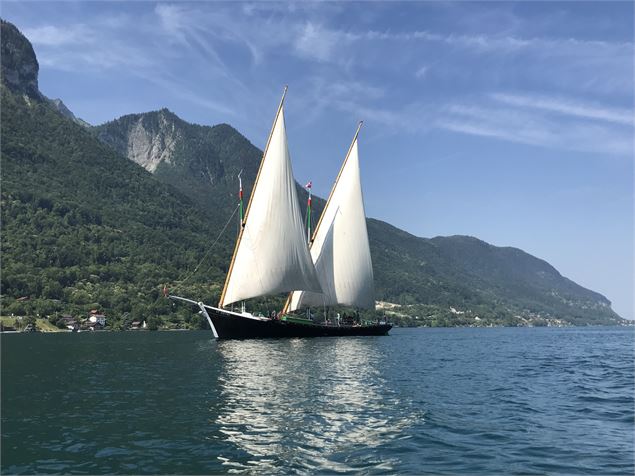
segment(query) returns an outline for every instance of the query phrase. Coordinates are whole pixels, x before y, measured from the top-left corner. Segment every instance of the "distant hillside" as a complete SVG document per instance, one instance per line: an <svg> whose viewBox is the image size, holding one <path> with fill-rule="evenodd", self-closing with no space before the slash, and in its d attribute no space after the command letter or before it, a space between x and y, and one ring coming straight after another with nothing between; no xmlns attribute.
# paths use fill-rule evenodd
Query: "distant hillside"
<svg viewBox="0 0 635 476"><path fill-rule="evenodd" d="M479 316L480 322L501 323L516 325L532 322L546 324L549 320L581 325L617 322L622 320L610 307L610 301L600 294L590 291L563 277L551 265L516 248L493 246L475 238L466 236L436 237L432 239L419 238L378 220L369 219L368 223L374 267L378 270L376 281L378 299L406 305L400 312L406 311L409 315L419 314L426 322L473 324L475 316Z"/></svg>
<svg viewBox="0 0 635 476"><path fill-rule="evenodd" d="M185 309L176 312L160 295L162 283L170 283L171 290L215 303L231 256L236 229L233 223L210 252L210 246L235 208L237 175L242 169L246 193L250 191L262 153L232 127L225 125L210 127L189 124L167 110L126 116L96 128L87 128L39 92L37 82L38 64L30 44L12 25L2 21L2 120L1 124L2 196L2 314L37 313L41 315L81 314L97 307L106 311L115 327L137 319L162 319L174 326L199 326L200 320ZM410 324L416 315L426 325L538 324L556 320L575 324L620 322L607 299L564 278L552 266L517 249L494 247L472 237L419 238L372 218L368 222L378 299L396 304L384 308L397 319ZM252 305L277 307L281 300L273 298ZM316 198L318 213L324 202Z"/></svg>

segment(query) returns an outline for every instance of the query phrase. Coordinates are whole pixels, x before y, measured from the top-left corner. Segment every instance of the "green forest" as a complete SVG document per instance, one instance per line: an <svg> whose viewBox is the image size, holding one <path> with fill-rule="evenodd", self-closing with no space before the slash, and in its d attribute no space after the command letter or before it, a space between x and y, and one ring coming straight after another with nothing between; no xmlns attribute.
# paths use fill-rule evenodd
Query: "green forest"
<svg viewBox="0 0 635 476"><path fill-rule="evenodd" d="M63 314L86 315L92 308L106 311L112 326L148 316L175 321L189 321L190 310L174 311L161 292L163 284L176 283L185 271L193 269L208 249L209 239L216 231L188 198L153 179L150 174L100 143L86 130L56 113L43 102L29 106L2 86L3 116L1 126L2 140L2 312L6 315L34 314L55 316ZM182 291L211 299L216 290L209 284L221 281L225 271L212 263L222 262L230 254L225 240L218 245L201 270L189 279ZM22 296L30 299L18 301Z"/></svg>

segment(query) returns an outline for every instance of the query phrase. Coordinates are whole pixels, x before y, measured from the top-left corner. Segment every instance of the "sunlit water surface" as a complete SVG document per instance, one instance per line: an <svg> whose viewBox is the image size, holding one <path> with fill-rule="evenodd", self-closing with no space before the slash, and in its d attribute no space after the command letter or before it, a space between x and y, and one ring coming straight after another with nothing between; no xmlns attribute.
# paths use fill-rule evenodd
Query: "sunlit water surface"
<svg viewBox="0 0 635 476"><path fill-rule="evenodd" d="M2 473L114 473L155 474L262 473L471 474L634 474L633 329L616 328L577 329L394 329L388 337L332 338L215 342L209 332L94 333L2 336Z"/></svg>

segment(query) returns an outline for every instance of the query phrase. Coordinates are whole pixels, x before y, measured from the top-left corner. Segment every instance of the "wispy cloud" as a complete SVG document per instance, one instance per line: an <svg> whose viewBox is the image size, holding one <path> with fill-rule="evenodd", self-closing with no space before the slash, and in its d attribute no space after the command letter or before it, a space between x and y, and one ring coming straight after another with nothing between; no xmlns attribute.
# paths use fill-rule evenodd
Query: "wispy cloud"
<svg viewBox="0 0 635 476"><path fill-rule="evenodd" d="M122 14L100 16L94 23L76 22L69 22L63 25L48 24L24 28L23 32L35 47L39 63L44 66L65 71L85 71L102 72L113 69L122 68L130 68L141 69L153 67L157 64L152 56L143 45L128 41L122 32L132 24L128 15Z"/></svg>
<svg viewBox="0 0 635 476"><path fill-rule="evenodd" d="M598 95L622 94L615 103L623 103L624 96L632 97L633 43L523 35L505 29L496 34L420 29L381 29L337 21L342 5L246 3L238 9L223 4L161 3L144 10L142 23L127 13L113 13L88 22L38 26L24 29L37 48L42 65L68 70L117 71L142 78L163 88L167 94L225 115L235 116L237 110L251 110L244 123L266 121L266 94L277 95L281 84L289 83L303 92L297 100L304 123L320 121L334 110L382 124L384 132L426 132L435 127L456 132L552 148L625 154L631 150L632 110L605 105ZM175 63L197 77L196 81L173 74ZM530 94L517 86L519 76L540 93ZM438 81L443 81L440 95L432 93ZM449 101L446 87L458 86ZM215 87L206 89L199 85L209 80ZM492 86L502 92L491 93Z"/></svg>
<svg viewBox="0 0 635 476"><path fill-rule="evenodd" d="M216 72L228 79L234 79L230 73L229 69L212 43L202 33L203 28L202 17L190 9L180 5L174 5L158 4L155 8L155 12L159 20L162 29L165 33L168 40L176 42L194 51L201 51L201 60L213 66Z"/></svg>
<svg viewBox="0 0 635 476"><path fill-rule="evenodd" d="M183 6L166 4L157 4L154 10L159 20L160 26L176 41L189 46L189 44L185 36L185 32L189 25L187 10Z"/></svg>
<svg viewBox="0 0 635 476"><path fill-rule="evenodd" d="M113 39L107 43L96 41L92 43L90 47L75 44L67 49L42 50L38 49L38 53L43 52L43 54L37 54L41 65L64 71L75 72L79 70L97 72L115 69L132 68L136 71L154 67L157 63L141 49Z"/></svg>
<svg viewBox="0 0 635 476"><path fill-rule="evenodd" d="M24 29L24 33L34 45L52 46L59 46L78 43L84 43L92 41L92 36L89 28L82 24L78 24L70 27L66 27L62 28L54 25L46 25L38 27Z"/></svg>
<svg viewBox="0 0 635 476"><path fill-rule="evenodd" d="M425 78L428 73L429 68L427 67L429 66L422 66L416 70L415 75L416 78L421 79Z"/></svg>
<svg viewBox="0 0 635 476"><path fill-rule="evenodd" d="M295 43L295 50L300 56L321 61L328 61L332 59L337 46L341 39L339 32L327 29L309 22L301 29Z"/></svg>
<svg viewBox="0 0 635 476"><path fill-rule="evenodd" d="M545 111L532 108L501 107L494 104L485 103L480 105L450 105L441 112L435 123L437 127L461 133L556 149L627 156L633 154L633 140L632 129L628 127L614 127L602 122L590 120L577 120L578 114L573 114L570 120L552 117L549 110Z"/></svg>
<svg viewBox="0 0 635 476"><path fill-rule="evenodd" d="M589 119L594 119L617 123L618 124L633 125L633 111L624 108L606 107L596 104L592 104L579 102L568 99L547 97L543 96L515 95L511 94L495 93L491 97L500 102L514 106L544 110L546 111Z"/></svg>
<svg viewBox="0 0 635 476"><path fill-rule="evenodd" d="M591 40L582 40L571 38L548 38L534 37L526 38L508 35L486 35L482 34L472 35L450 34L442 34L425 30L418 30L398 32L370 30L360 31L336 29L325 26L308 23L311 37L327 38L331 41L337 41L339 44L366 41L419 42L435 42L474 50L482 52L516 52L524 50L535 50L547 55L578 51L585 56L599 54L616 54L620 56L628 55L632 53L634 46L633 42L615 42Z"/></svg>
<svg viewBox="0 0 635 476"><path fill-rule="evenodd" d="M224 101L211 99L209 96L202 95L192 90L188 83L179 78L175 78L170 75L152 76L154 75L144 75L144 79L160 86L171 94L181 99L221 114L225 116L235 116L236 112L233 108L227 105Z"/></svg>

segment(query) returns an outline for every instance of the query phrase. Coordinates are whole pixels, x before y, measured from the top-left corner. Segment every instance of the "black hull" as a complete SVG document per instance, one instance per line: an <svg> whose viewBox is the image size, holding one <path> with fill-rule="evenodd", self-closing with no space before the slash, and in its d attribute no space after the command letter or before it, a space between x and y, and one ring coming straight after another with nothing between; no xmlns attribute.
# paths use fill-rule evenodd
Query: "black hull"
<svg viewBox="0 0 635 476"><path fill-rule="evenodd" d="M270 319L262 320L250 317L246 317L236 313L228 312L208 306L204 306L214 328L214 334L219 339L281 338L345 336L377 336L386 335L393 326L389 324L350 326L336 326L312 324L307 324Z"/></svg>

